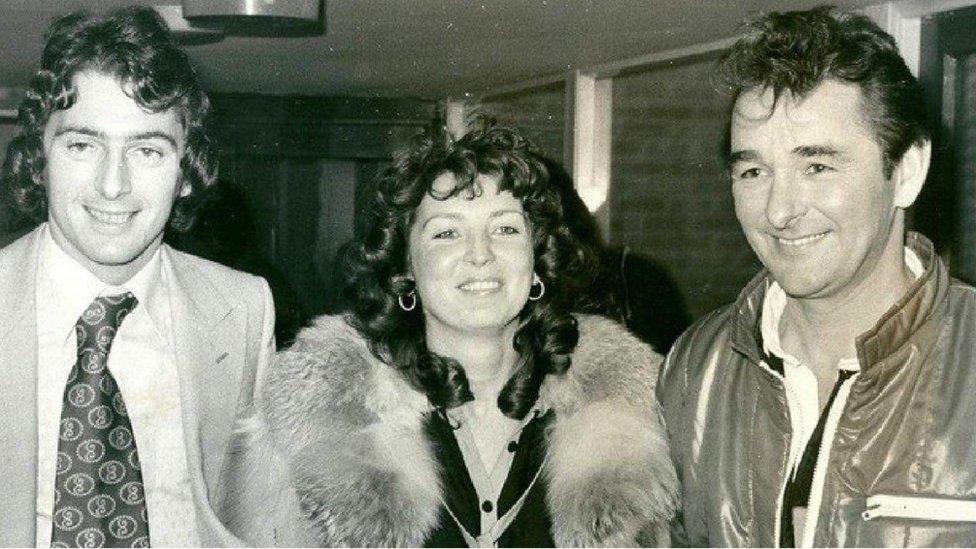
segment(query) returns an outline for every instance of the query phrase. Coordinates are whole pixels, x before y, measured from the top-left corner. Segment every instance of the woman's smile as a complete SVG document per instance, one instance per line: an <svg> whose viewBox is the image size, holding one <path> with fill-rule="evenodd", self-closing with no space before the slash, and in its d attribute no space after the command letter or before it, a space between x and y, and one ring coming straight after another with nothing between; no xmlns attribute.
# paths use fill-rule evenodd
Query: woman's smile
<svg viewBox="0 0 976 549"><path fill-rule="evenodd" d="M463 292L480 295L488 295L496 293L501 290L503 283L501 279L496 277L491 277L487 278L474 278L466 280L456 287Z"/></svg>

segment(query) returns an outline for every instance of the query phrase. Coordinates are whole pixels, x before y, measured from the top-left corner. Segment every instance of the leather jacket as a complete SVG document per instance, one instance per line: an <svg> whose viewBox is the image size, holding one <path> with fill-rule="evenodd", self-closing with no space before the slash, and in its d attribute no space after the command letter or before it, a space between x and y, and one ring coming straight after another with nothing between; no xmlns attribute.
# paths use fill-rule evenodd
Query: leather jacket
<svg viewBox="0 0 976 549"><path fill-rule="evenodd" d="M857 337L856 348L861 371L843 383L828 414L806 517L807 532L796 544L827 546L976 546L976 289L951 278L929 241L920 235L909 232L906 243L919 257L926 269L909 290L869 331ZM674 460L682 483L683 510L672 525L674 543L719 546L776 546L779 539L780 508L787 479L791 430L783 378L765 363L759 339L759 320L769 276L763 271L743 291L736 302L701 319L679 338L664 365L657 391L664 410Z"/></svg>

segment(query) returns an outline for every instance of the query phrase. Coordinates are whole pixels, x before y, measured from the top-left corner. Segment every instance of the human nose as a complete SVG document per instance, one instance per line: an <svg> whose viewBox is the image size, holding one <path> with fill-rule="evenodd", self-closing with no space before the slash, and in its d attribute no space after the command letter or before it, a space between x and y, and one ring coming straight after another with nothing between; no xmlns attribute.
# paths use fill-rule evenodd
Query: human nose
<svg viewBox="0 0 976 549"><path fill-rule="evenodd" d="M106 199L113 200L125 195L131 191L131 185L129 169L124 153L118 152L113 152L106 156L97 184L99 193Z"/></svg>
<svg viewBox="0 0 976 549"><path fill-rule="evenodd" d="M465 260L472 265L479 266L486 264L494 260L495 257L491 245L490 239L485 235L476 235L469 239L465 255Z"/></svg>
<svg viewBox="0 0 976 549"><path fill-rule="evenodd" d="M767 198L765 212L768 222L777 229L785 229L791 227L795 221L804 215L805 209L801 192L794 177L789 174L778 174L773 177Z"/></svg>

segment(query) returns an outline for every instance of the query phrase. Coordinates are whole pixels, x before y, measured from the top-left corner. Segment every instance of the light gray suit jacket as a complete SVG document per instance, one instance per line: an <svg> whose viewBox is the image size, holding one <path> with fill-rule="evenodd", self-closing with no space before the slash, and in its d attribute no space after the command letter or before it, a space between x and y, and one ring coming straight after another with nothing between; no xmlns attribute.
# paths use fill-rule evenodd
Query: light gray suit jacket
<svg viewBox="0 0 976 549"><path fill-rule="evenodd" d="M253 412L253 400L274 353L273 327L274 313L270 292L265 280L165 247L164 269L169 284L178 375L180 383L188 470L197 519L197 530L203 546L238 546L244 544L226 529L218 513L229 476L224 472L235 467L231 462L239 458L241 445L234 440L239 425L246 422ZM37 348L35 299L40 227L0 251L0 487L0 546L35 546L36 519L37 447Z"/></svg>

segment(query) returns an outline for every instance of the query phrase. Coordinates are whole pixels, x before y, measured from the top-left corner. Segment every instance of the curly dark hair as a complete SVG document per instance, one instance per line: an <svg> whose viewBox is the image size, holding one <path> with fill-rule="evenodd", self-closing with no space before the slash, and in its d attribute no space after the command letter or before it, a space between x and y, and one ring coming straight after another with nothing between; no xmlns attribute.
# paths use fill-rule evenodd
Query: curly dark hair
<svg viewBox="0 0 976 549"><path fill-rule="evenodd" d="M434 354L426 347L424 318L419 308L407 313L398 306L398 296L411 291L415 284L403 276L407 270L409 233L417 208L425 195L442 201L472 189L478 193L476 179L479 174L499 177L499 191L509 191L521 201L532 229L535 272L546 285L543 298L528 302L520 312L514 346L520 360L514 372L498 396L498 407L507 416L521 420L535 404L545 375L566 373L579 335L576 321L571 312L594 310L597 302L582 297L594 282L600 263L595 248L576 235L566 215L566 193L575 192L551 180L546 160L537 149L515 131L494 125L490 120L481 119L473 130L453 141L442 128L434 128L416 137L412 144L395 158L394 165L386 172L370 205L371 218L364 236L349 246L342 260L346 283L344 291L351 308L351 322L370 344L375 355L400 371L410 384L424 393L436 408L452 408L474 399L463 371L456 360ZM457 183L450 193L432 192L432 182L445 172L453 175Z"/></svg>
<svg viewBox="0 0 976 549"><path fill-rule="evenodd" d="M161 112L175 108L185 130L186 140L181 164L182 182L190 185L190 193L175 200L168 226L177 231L188 230L207 191L216 180L217 164L216 150L205 129L210 105L185 54L172 41L166 24L156 12L146 7L130 7L112 11L99 17L80 12L55 19L47 30L40 67L31 82L18 113L19 132L9 144L3 168L4 191L7 198L19 212L36 221L45 220L47 213L47 200L43 182L45 163L43 144L44 128L53 112L70 108L77 99L74 76L87 70L114 76L140 106L152 112Z"/></svg>
<svg viewBox="0 0 976 549"><path fill-rule="evenodd" d="M748 24L746 35L725 52L720 61L720 76L731 89L733 105L742 92L754 89L770 89L778 102L784 91L803 98L825 80L832 79L858 86L861 93L861 107L866 121L872 129L882 150L886 177L890 177L893 169L912 145L920 145L932 137L925 111L922 88L901 57L894 39L866 16L844 12L828 5L805 11L765 13Z"/></svg>

